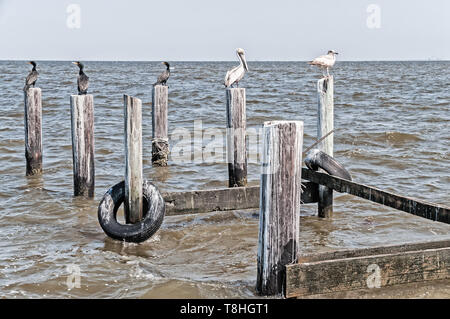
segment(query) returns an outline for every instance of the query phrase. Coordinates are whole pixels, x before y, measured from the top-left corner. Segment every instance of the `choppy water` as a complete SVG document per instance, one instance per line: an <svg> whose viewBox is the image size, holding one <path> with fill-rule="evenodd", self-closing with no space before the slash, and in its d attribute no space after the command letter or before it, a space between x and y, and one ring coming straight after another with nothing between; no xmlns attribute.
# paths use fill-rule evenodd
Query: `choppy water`
<svg viewBox="0 0 450 319"><path fill-rule="evenodd" d="M0 67L0 297L192 297L253 297L256 278L256 254L258 221L251 212L215 212L210 214L166 217L160 231L151 240L139 245L116 242L107 238L99 226L96 213L98 204L105 191L124 177L123 120L123 93L143 99L144 175L163 190L191 190L227 186L227 167L225 163L172 163L168 168L152 168L151 162L151 85L162 70L160 63L86 62L86 72L91 80L90 93L94 94L95 112L96 199L86 200L72 197L72 169L69 96L76 93L76 67L68 62L37 62L40 76L37 84L43 91L44 174L39 177L25 177L23 110L22 87L30 66L22 62L2 62ZM339 62L335 69L335 157L347 167L355 181L448 206L450 197L450 62ZM301 219L301 248L303 252L362 247L450 238L450 226L430 221L346 195L335 194L335 217L329 221L316 218L316 205L303 205ZM248 128L256 130L267 120L303 120L305 125L305 147L312 143L316 134L316 81L320 74L303 62L249 62L250 71L240 85L247 87L247 110ZM194 136L194 120L201 120L202 129L223 129L225 125L224 90L222 84L225 71L236 63L214 62L176 62L170 80L169 113L170 131L186 129ZM80 288L67 289L68 265L79 266L81 275ZM250 185L259 183L260 166L251 160L248 169ZM440 291L437 296L450 297L449 289ZM258 148L251 144L251 155L257 156ZM170 142L172 147L181 146L176 138Z"/></svg>

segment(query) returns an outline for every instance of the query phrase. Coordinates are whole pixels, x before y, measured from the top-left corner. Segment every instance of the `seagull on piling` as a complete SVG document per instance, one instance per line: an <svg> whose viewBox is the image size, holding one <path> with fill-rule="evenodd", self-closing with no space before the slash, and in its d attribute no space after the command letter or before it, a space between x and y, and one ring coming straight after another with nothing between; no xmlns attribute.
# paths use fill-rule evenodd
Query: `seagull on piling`
<svg viewBox="0 0 450 319"><path fill-rule="evenodd" d="M246 61L244 49L239 48L235 51L240 61L240 65L229 70L226 74L224 82L225 87L229 87L236 83L237 87L239 82L243 77L246 71L248 71L248 66Z"/></svg>
<svg viewBox="0 0 450 319"><path fill-rule="evenodd" d="M327 76L330 76L329 72L329 68L333 67L335 63L336 59L337 52L333 50L329 50L327 55L324 55L320 56L309 62L310 65L315 65L321 68L322 72L326 69L327 72ZM325 76L324 72L323 75Z"/></svg>
<svg viewBox="0 0 450 319"><path fill-rule="evenodd" d="M33 67L31 71L26 78L24 89L25 92L29 91L28 90L31 86L35 87L35 84L37 80L39 74L36 69L36 63L33 61L27 62L33 66Z"/></svg>

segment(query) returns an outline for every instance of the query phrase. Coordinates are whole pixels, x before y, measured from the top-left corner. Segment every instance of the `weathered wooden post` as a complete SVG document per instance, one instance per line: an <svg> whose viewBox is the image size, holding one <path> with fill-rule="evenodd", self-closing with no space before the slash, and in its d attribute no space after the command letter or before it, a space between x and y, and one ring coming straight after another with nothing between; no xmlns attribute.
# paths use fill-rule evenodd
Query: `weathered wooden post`
<svg viewBox="0 0 450 319"><path fill-rule="evenodd" d="M229 175L229 187L238 187L247 186L247 161L246 138L246 103L245 88L226 88L226 108L227 130L227 159Z"/></svg>
<svg viewBox="0 0 450 319"><path fill-rule="evenodd" d="M124 129L125 137L125 193L124 210L126 219L126 223L137 223L143 218L143 179L142 156L142 104L141 100L124 94L124 111L125 125Z"/></svg>
<svg viewBox="0 0 450 319"><path fill-rule="evenodd" d="M274 121L264 123L263 135L264 143L260 195L260 209L258 255L257 260L257 292L262 295L269 295L284 294L285 288L285 265L298 262L298 247L300 223L301 184L303 132L303 121Z"/></svg>
<svg viewBox="0 0 450 319"><path fill-rule="evenodd" d="M72 142L73 164L74 192L74 196L81 196L94 197L95 185L94 145L94 107L93 96L89 94L87 95L72 95L70 100L71 104L71 122Z"/></svg>
<svg viewBox="0 0 450 319"><path fill-rule="evenodd" d="M38 174L42 172L42 115L41 92L41 88L29 88L24 94L24 106L25 146L26 168L26 175L28 176Z"/></svg>
<svg viewBox="0 0 450 319"><path fill-rule="evenodd" d="M157 85L153 87L152 94L152 160L152 164L156 166L167 166L169 153L168 132L168 86Z"/></svg>
<svg viewBox="0 0 450 319"><path fill-rule="evenodd" d="M334 86L332 75L318 80L318 114L317 139L321 138L334 129L334 107L333 94ZM331 217L333 213L333 190L319 184L318 217ZM321 142L320 141L318 148L322 151L331 156L333 156L334 138L334 134L331 134Z"/></svg>

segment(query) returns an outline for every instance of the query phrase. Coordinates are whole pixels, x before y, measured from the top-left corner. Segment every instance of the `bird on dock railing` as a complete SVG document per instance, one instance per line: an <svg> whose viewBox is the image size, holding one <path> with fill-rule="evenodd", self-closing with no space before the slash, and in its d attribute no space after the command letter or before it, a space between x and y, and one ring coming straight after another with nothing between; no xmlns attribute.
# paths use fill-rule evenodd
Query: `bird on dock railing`
<svg viewBox="0 0 450 319"><path fill-rule="evenodd" d="M89 82L89 78L84 72L84 65L80 62L71 62L74 64L78 66L79 68L79 75L77 80L78 90L78 95L86 95L88 90Z"/></svg>
<svg viewBox="0 0 450 319"><path fill-rule="evenodd" d="M36 64L34 61L30 61L29 64L33 65L33 67L31 71L26 78L24 89L25 92L29 91L28 90L31 86L35 87L35 84L37 80L39 74L36 69Z"/></svg>
<svg viewBox="0 0 450 319"><path fill-rule="evenodd" d="M236 51L238 57L240 61L240 65L229 70L226 74L224 83L225 87L229 87L236 83L237 87L239 82L243 77L246 71L248 71L248 66L246 61L244 49L238 48Z"/></svg>
<svg viewBox="0 0 450 319"><path fill-rule="evenodd" d="M339 54L333 50L329 50L327 55L324 55L320 56L309 62L310 65L315 65L321 68L323 72L326 68L327 74L327 76L330 76L329 72L329 68L333 67L335 63L336 59L336 55ZM323 75L325 76L324 72Z"/></svg>
<svg viewBox="0 0 450 319"><path fill-rule="evenodd" d="M153 86L158 85L167 85L166 83L170 76L170 66L168 62L164 62L160 63L163 64L166 66L166 70L165 70L161 73L157 79L157 82L153 84Z"/></svg>

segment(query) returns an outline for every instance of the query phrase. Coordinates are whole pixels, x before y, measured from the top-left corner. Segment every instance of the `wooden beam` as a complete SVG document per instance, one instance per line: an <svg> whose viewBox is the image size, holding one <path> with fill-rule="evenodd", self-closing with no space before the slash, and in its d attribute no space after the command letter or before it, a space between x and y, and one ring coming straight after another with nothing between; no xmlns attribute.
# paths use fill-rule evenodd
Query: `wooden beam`
<svg viewBox="0 0 450 319"><path fill-rule="evenodd" d="M95 183L94 140L94 103L92 95L89 94L85 95L72 95L70 100L71 104L71 122L72 142L73 164L74 194L76 196L94 197Z"/></svg>
<svg viewBox="0 0 450 319"><path fill-rule="evenodd" d="M42 113L41 92L41 88L29 88L24 94L24 100L25 106L24 110L25 140L26 175L29 176L42 173Z"/></svg>
<svg viewBox="0 0 450 319"><path fill-rule="evenodd" d="M286 297L290 298L295 297L352 290L383 287L414 282L444 279L450 278L450 241L443 242L371 248L362 251L356 250L348 256L342 252L337 255L337 259L326 259L331 253L315 256L312 261L301 257L299 263L286 266Z"/></svg>
<svg viewBox="0 0 450 319"><path fill-rule="evenodd" d="M137 223L143 218L143 178L142 155L142 103L140 99L124 95L124 114L125 124L124 128L125 140L125 193L124 210L127 223Z"/></svg>
<svg viewBox="0 0 450 319"><path fill-rule="evenodd" d="M274 121L265 123L263 132L264 144L262 166L260 199L261 198L260 208L257 265L257 279L256 290L261 295L276 295L284 293L285 275L284 265L297 262L300 225L301 181L302 147L303 143L303 121Z"/></svg>
<svg viewBox="0 0 450 319"><path fill-rule="evenodd" d="M227 131L227 159L229 175L229 187L242 187L247 186L247 168L246 123L246 101L245 88L226 88L226 109Z"/></svg>
<svg viewBox="0 0 450 319"><path fill-rule="evenodd" d="M250 187L242 187L202 190L175 192L166 192L162 194L166 204L166 215L176 215L185 214L204 213L216 211L238 210L243 209L258 208L260 204L260 186L252 186ZM302 203L317 203L317 184L305 181L302 185L302 190L301 199Z"/></svg>
<svg viewBox="0 0 450 319"><path fill-rule="evenodd" d="M329 76L319 80L317 84L318 92L318 113L317 136L318 141L334 129L334 85L333 76ZM319 189L318 212L319 217L328 218L333 216L333 190L320 184ZM320 142L318 148L325 153L333 157L334 147L334 134L332 134Z"/></svg>
<svg viewBox="0 0 450 319"><path fill-rule="evenodd" d="M315 172L306 168L302 168L302 178L335 190L342 193L347 193L362 198L412 214L418 216L432 220L450 224L450 207L431 203L413 198L403 196L399 195L361 184L339 178L325 173Z"/></svg>
<svg viewBox="0 0 450 319"><path fill-rule="evenodd" d="M167 166L169 153L168 132L168 86L158 85L153 87L152 94L152 164L155 166Z"/></svg>

